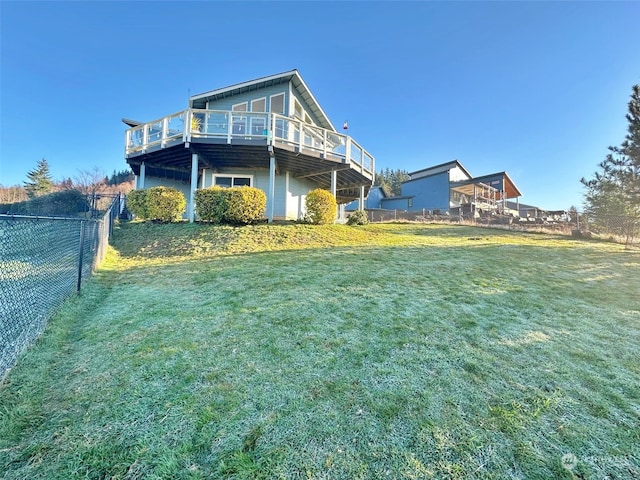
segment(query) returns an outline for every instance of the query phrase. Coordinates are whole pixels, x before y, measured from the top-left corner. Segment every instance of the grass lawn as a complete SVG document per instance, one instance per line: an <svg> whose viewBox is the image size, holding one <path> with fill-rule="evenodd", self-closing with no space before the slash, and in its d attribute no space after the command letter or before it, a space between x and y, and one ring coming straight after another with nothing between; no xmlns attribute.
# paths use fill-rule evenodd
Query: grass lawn
<svg viewBox="0 0 640 480"><path fill-rule="evenodd" d="M41 339L25 354L0 387L0 477L10 479L72 479L235 478L239 479L604 478L640 478L640 253L611 243L458 226L394 224L360 227L287 225L238 228L130 223L115 230L114 245L101 269L50 323Z"/></svg>

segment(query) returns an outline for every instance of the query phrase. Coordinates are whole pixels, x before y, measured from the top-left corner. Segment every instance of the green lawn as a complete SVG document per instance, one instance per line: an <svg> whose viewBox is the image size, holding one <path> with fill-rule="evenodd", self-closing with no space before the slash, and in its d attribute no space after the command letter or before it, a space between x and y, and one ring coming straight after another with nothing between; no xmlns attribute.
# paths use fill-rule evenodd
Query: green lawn
<svg viewBox="0 0 640 480"><path fill-rule="evenodd" d="M13 479L76 478L400 479L439 478L640 478L640 253L611 243L458 226L394 224L361 227L288 225L238 228L130 223L117 228L107 261L78 297L69 301L0 387L0 476Z"/></svg>

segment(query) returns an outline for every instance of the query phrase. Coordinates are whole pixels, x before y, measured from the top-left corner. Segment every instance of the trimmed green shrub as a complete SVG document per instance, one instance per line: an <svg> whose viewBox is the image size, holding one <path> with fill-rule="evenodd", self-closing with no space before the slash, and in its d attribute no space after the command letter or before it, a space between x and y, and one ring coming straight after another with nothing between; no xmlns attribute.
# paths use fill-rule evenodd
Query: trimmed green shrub
<svg viewBox="0 0 640 480"><path fill-rule="evenodd" d="M352 213L351 213L347 221L347 225L367 225L369 222L365 210L358 210Z"/></svg>
<svg viewBox="0 0 640 480"><path fill-rule="evenodd" d="M208 188L196 190L195 194L196 212L201 221L216 223L216 224L223 223L226 209L226 203L228 188L218 187L214 186Z"/></svg>
<svg viewBox="0 0 640 480"><path fill-rule="evenodd" d="M171 187L157 186L159 187L148 188L146 202L147 214L149 219L164 222L173 222L181 219L186 209L186 199L183 193L176 189Z"/></svg>
<svg viewBox="0 0 640 480"><path fill-rule="evenodd" d="M149 220L154 220L162 222L171 222L180 220L186 208L186 200L184 194L175 188L169 187L159 186L141 190L135 190L129 193L127 200L127 207L132 213L142 219Z"/></svg>
<svg viewBox="0 0 640 480"><path fill-rule="evenodd" d="M329 191L321 189L315 189L307 194L306 201L306 205L307 217L310 223L315 224L329 224L334 223L337 212L337 204L335 199Z"/></svg>
<svg viewBox="0 0 640 480"><path fill-rule="evenodd" d="M226 207L224 215L224 219L226 223L235 224L249 224L255 222L263 217L266 209L266 195L262 190L252 187L244 186L242 187L236 187L227 189Z"/></svg>
<svg viewBox="0 0 640 480"><path fill-rule="evenodd" d="M214 186L196 191L196 211L200 220L215 223L227 223L237 225L253 223L263 217L266 207L266 195L262 190L252 187L240 187L226 188Z"/></svg>
<svg viewBox="0 0 640 480"><path fill-rule="evenodd" d="M130 213L137 217L143 219L147 219L146 194L147 190L132 190L126 197L126 206Z"/></svg>

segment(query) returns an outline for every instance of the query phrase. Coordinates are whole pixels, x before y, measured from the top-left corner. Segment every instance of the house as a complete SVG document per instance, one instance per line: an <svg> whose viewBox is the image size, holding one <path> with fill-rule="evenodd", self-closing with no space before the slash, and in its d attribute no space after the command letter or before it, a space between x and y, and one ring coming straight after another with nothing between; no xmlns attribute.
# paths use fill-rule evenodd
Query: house
<svg viewBox="0 0 640 480"><path fill-rule="evenodd" d="M505 171L474 178L459 161L454 160L409 173L410 179L401 184L401 195L389 197L378 187L372 188L365 204L367 209L397 209L416 212L423 211L435 214L445 214L459 216L490 214L496 213L518 215L517 200L522 195ZM516 198L516 208L512 209L506 201ZM356 208L355 203L347 207Z"/></svg>
<svg viewBox="0 0 640 480"><path fill-rule="evenodd" d="M215 185L226 187L247 185L262 189L267 195L266 217L270 221L277 219L299 219L304 215L306 194L311 190L321 188L331 191L339 205L358 199L361 206L373 182L375 169L375 158L352 138L337 131L296 69L286 72L245 82L192 96L186 109L146 123L122 119L129 127L125 134L125 156L136 177L136 189L162 185L174 187L182 191L187 199L187 218L192 222L195 217L195 190Z"/></svg>

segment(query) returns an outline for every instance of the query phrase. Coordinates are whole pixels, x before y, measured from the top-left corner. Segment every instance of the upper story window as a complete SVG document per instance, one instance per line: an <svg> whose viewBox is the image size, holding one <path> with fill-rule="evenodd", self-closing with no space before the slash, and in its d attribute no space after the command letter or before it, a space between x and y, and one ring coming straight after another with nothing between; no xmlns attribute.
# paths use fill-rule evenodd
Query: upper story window
<svg viewBox="0 0 640 480"><path fill-rule="evenodd" d="M279 94L270 96L270 110L272 113L283 114L285 113L284 106L284 93Z"/></svg>
<svg viewBox="0 0 640 480"><path fill-rule="evenodd" d="M300 119L304 119L304 115L302 107L299 102L295 99L294 100L294 116Z"/></svg>
<svg viewBox="0 0 640 480"><path fill-rule="evenodd" d="M248 103L246 102L241 102L243 103L236 104L232 106L232 111L242 112L246 112L248 108Z"/></svg>
<svg viewBox="0 0 640 480"><path fill-rule="evenodd" d="M251 102L251 111L254 112L265 112L266 110L266 97L264 97L259 99L253 100Z"/></svg>

